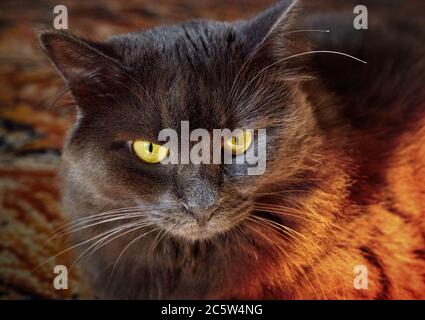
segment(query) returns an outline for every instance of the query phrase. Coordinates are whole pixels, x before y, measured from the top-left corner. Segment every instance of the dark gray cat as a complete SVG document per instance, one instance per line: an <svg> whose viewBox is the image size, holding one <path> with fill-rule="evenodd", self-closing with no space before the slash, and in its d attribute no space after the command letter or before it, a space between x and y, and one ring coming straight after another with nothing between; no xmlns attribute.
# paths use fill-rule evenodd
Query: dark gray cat
<svg viewBox="0 0 425 320"><path fill-rule="evenodd" d="M339 33L311 36L310 41L323 52L313 52L305 38L308 28L327 29L342 18L302 20L298 13L300 1L285 0L251 20L229 23L209 21L192 21L114 37L103 43L84 40L68 34L55 32L43 33L41 40L44 49L66 81L78 106L78 119L63 150L64 208L73 221L74 238L85 258L83 267L96 295L102 298L306 298L373 298L380 294L391 295L387 286L377 285L365 293L352 289L352 263L365 264L373 254L379 262L379 253L368 247L369 229L385 227L364 221L370 214L368 204L382 202L376 199L377 189L385 187L385 181L371 179L370 169L377 178L387 170L383 162L396 146L388 142L405 130L404 121L397 122L403 109L403 120L414 118L424 108L396 109L394 117L378 118L386 97L401 97L402 90L395 92L387 79L378 87L370 85L383 74L372 71L356 58L339 54L345 52L376 63L391 43L385 44L379 32L374 33L375 55L353 49L362 39L353 34L352 17L338 25ZM234 164L166 165L146 163L134 154L133 142L142 139L159 145L158 132L165 127L180 131L181 121L188 120L192 128L214 129L219 128L267 129L267 170L262 176L243 175L246 165ZM402 87L406 79L418 79L425 74L421 68L392 80ZM405 65L421 55L410 52L402 56ZM375 97L373 106L365 111L364 97ZM384 70L385 62L379 61L370 68ZM417 106L422 96L418 96L408 104ZM424 243L415 243L413 250ZM414 80L410 86L419 87Z"/></svg>

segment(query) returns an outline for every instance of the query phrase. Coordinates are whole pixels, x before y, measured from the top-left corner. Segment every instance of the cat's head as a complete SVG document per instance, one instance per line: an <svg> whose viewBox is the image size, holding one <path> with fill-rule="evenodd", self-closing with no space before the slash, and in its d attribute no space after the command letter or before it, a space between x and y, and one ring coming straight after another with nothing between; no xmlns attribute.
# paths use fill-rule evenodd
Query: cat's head
<svg viewBox="0 0 425 320"><path fill-rule="evenodd" d="M306 77L305 58L301 53L308 49L296 31L298 5L296 1L280 1L277 5L251 20L228 23L205 21L192 21L177 25L159 27L148 31L116 36L103 43L88 41L65 33L49 32L41 36L42 46L66 81L78 106L78 118L64 149L64 159L67 169L66 177L73 189L67 193L76 207L85 202L97 212L118 208L135 207L146 216L147 221L177 237L194 240L209 238L226 232L253 214L255 200L279 187L305 183L296 178L305 173L305 161L316 141L316 119L300 87L300 83ZM147 141L150 149L159 145L158 134L162 129L169 128L180 132L182 121L188 121L191 130L201 128L211 133L215 129L265 129L267 136L265 145L267 165L263 175L246 175L248 164L163 164L146 162L132 147L134 141ZM253 146L259 137L253 134Z"/></svg>

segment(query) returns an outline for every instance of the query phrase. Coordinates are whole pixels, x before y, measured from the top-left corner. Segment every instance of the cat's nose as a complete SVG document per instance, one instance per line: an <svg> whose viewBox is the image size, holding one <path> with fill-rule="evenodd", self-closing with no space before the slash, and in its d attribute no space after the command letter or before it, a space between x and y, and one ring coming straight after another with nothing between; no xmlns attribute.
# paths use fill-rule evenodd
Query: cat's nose
<svg viewBox="0 0 425 320"><path fill-rule="evenodd" d="M184 210L194 218L195 218L199 225L205 225L210 219L214 213L214 212L218 210L218 205L214 205L207 208L203 208L196 206L190 206L186 204L183 204Z"/></svg>

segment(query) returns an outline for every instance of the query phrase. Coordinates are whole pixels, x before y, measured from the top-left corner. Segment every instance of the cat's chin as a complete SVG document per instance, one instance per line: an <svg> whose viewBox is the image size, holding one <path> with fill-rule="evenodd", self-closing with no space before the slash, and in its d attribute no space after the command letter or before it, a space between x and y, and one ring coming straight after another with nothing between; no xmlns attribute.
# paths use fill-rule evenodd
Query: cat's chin
<svg viewBox="0 0 425 320"><path fill-rule="evenodd" d="M212 239L227 232L232 228L231 226L219 225L212 223L208 223L201 226L196 223L190 223L185 224L173 229L169 230L169 233L176 238L180 240L192 242L200 241L204 241Z"/></svg>

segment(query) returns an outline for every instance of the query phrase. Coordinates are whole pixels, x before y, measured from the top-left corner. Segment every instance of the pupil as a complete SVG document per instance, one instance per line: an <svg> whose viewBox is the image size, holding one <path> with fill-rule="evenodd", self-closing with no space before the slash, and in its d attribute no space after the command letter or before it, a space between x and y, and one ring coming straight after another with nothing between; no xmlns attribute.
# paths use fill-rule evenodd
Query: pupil
<svg viewBox="0 0 425 320"><path fill-rule="evenodd" d="M153 149L153 145L151 142L149 145L149 152L152 153Z"/></svg>

